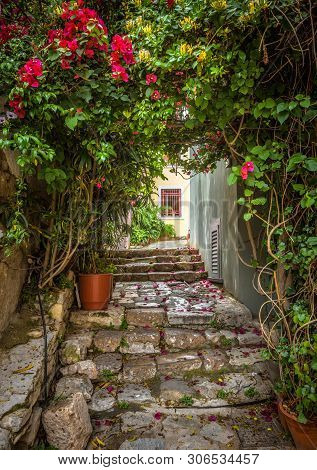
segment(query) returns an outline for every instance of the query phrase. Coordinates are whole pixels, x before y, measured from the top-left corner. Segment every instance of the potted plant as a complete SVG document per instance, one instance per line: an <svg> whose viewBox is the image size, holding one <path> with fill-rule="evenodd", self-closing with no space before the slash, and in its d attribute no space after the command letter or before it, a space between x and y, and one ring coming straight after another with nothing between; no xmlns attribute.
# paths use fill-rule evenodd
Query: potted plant
<svg viewBox="0 0 317 470"><path fill-rule="evenodd" d="M287 317L284 318L283 326L273 326L266 338L269 339L267 358L275 360L279 367L280 378L277 382L276 389L278 400L278 411L281 422L285 430L291 433L297 449L312 450L317 448L317 333L315 322L311 320L308 304L302 301L297 301L289 308ZM270 340L275 336L275 344Z"/></svg>
<svg viewBox="0 0 317 470"><path fill-rule="evenodd" d="M102 310L106 309L111 298L113 289L113 275L116 270L116 268L105 255L103 256L96 252L89 252L82 256L83 260L79 277L79 291L82 307L86 310Z"/></svg>

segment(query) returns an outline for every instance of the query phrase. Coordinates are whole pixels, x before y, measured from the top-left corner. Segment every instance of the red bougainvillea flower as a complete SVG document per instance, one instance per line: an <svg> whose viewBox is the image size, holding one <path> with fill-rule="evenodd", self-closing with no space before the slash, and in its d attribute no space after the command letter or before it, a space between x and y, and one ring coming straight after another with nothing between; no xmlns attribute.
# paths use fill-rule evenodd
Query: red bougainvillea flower
<svg viewBox="0 0 317 470"><path fill-rule="evenodd" d="M123 66L118 64L113 64L112 67L112 78L114 78L116 80L121 80L125 82L128 82L129 78L128 74Z"/></svg>
<svg viewBox="0 0 317 470"><path fill-rule="evenodd" d="M71 66L68 60L67 60L63 58L61 61L61 68L65 70L67 70L71 68Z"/></svg>
<svg viewBox="0 0 317 470"><path fill-rule="evenodd" d="M9 104L10 106L13 110L16 115L21 119L25 118L26 112L23 105L22 98L20 95L14 95L13 99L9 101Z"/></svg>
<svg viewBox="0 0 317 470"><path fill-rule="evenodd" d="M167 7L169 8L173 8L175 1L176 0L166 0Z"/></svg>
<svg viewBox="0 0 317 470"><path fill-rule="evenodd" d="M29 59L24 66L23 66L18 70L18 74L21 82L25 83L29 86L35 88L39 87L39 82L37 78L43 75L43 67L42 63L39 59L35 58L31 59Z"/></svg>
<svg viewBox="0 0 317 470"><path fill-rule="evenodd" d="M151 73L146 75L146 84L149 85L152 83L156 83L157 81L157 76L154 74Z"/></svg>
<svg viewBox="0 0 317 470"><path fill-rule="evenodd" d="M63 3L63 10L60 16L64 23L63 29L49 30L48 35L48 43L53 49L60 48L65 49L66 52L71 51L73 55L66 55L62 57L61 66L63 69L67 69L74 65L73 62L79 63L85 58L90 59L95 58L97 52L103 55L108 51L107 37L108 31L103 21L95 10L84 7L84 0L80 0L75 3L71 2ZM78 49L84 48L84 54Z"/></svg>
<svg viewBox="0 0 317 470"><path fill-rule="evenodd" d="M22 16L20 18L16 19L16 23L6 24L3 18L0 18L0 45L4 44L13 38L22 37L29 34L29 28L23 25L26 22L30 22L30 17Z"/></svg>
<svg viewBox="0 0 317 470"><path fill-rule="evenodd" d="M95 53L93 49L86 49L84 53L86 57L90 58L94 57Z"/></svg>
<svg viewBox="0 0 317 470"><path fill-rule="evenodd" d="M157 411L154 415L154 418L157 420L161 420L162 416L162 413L158 412Z"/></svg>
<svg viewBox="0 0 317 470"><path fill-rule="evenodd" d="M158 91L160 90L154 90L152 94L151 95L151 99L155 101L159 100L161 96L160 92Z"/></svg>
<svg viewBox="0 0 317 470"><path fill-rule="evenodd" d="M245 162L241 169L241 171L240 173L243 180L246 180L248 176L248 173L254 171L254 163L251 161L247 161L249 162Z"/></svg>
<svg viewBox="0 0 317 470"><path fill-rule="evenodd" d="M127 65L131 65L135 63L135 60L133 54L133 48L131 40L127 37L123 37L117 34L112 38L111 45L112 51L116 52L122 57L124 61Z"/></svg>

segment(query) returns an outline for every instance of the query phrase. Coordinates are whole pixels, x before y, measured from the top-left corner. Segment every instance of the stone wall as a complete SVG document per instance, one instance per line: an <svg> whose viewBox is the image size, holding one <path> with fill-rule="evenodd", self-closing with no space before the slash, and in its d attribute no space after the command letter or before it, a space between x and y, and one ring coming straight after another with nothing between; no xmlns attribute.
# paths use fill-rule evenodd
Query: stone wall
<svg viewBox="0 0 317 470"><path fill-rule="evenodd" d="M22 249L16 249L14 253L9 257L5 258L0 254L0 337L5 329L8 325L10 320L15 312L19 301L20 295L27 273L27 262L26 255ZM4 152L0 151L0 204L5 204L14 193L16 177L19 176L19 171L14 154L11 152ZM1 211L0 213L0 238L5 230L5 226L1 224Z"/></svg>
<svg viewBox="0 0 317 470"><path fill-rule="evenodd" d="M25 339L19 344L9 348L4 347L4 342L0 343L0 450L13 448L24 449L33 447L39 430L44 402L44 343L39 306L35 303L32 307L24 305L21 310L21 321L25 321L23 326ZM45 298L45 302L48 348L48 377L47 386L48 390L55 377L58 360L58 349L59 343L64 334L68 318L68 313L74 299L72 288L66 288ZM73 273L68 279L73 280Z"/></svg>

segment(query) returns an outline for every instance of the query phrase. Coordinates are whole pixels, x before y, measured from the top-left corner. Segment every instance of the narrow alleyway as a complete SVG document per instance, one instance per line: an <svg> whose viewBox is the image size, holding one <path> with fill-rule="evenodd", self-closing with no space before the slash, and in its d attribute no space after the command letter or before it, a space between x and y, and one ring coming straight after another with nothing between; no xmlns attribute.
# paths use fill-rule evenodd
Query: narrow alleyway
<svg viewBox="0 0 317 470"><path fill-rule="evenodd" d="M276 416L272 388L260 351L263 345L257 323L252 318L249 310L209 281L197 250L177 249L154 249L119 252L115 261L119 268L113 299L107 312L72 311L70 325L60 349L60 378L56 383L55 398L43 416L49 442L59 442L60 446L67 444L60 428L76 406L75 400L79 400L77 427L67 432L74 445L85 445L85 436L91 433L89 419L92 424L93 432L88 443L88 449L272 449L292 448L292 444L284 434ZM89 412L83 413L83 395L87 403ZM64 402L65 397L73 398Z"/></svg>

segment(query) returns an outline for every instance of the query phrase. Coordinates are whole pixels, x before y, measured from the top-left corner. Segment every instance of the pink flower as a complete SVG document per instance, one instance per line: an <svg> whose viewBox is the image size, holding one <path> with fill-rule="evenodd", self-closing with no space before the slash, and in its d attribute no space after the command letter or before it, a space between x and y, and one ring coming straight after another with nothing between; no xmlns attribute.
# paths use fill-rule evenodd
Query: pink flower
<svg viewBox="0 0 317 470"><path fill-rule="evenodd" d="M92 58L94 55L94 50L92 49L86 49L85 52L85 56L89 58Z"/></svg>
<svg viewBox="0 0 317 470"><path fill-rule="evenodd" d="M154 74L151 73L146 75L146 84L149 85L152 83L156 83L157 81L157 76Z"/></svg>
<svg viewBox="0 0 317 470"><path fill-rule="evenodd" d="M251 161L247 161L249 162L245 162L241 169L241 171L240 173L243 180L246 180L248 176L248 173L254 171L254 163Z"/></svg>
<svg viewBox="0 0 317 470"><path fill-rule="evenodd" d="M209 415L211 416L208 416L208 421L212 422L216 422L217 420L217 416L213 415Z"/></svg>
<svg viewBox="0 0 317 470"><path fill-rule="evenodd" d="M151 95L151 99L155 101L159 100L161 96L160 92L158 91L160 90L154 90L152 94Z"/></svg>
<svg viewBox="0 0 317 470"><path fill-rule="evenodd" d="M71 68L70 63L68 62L69 61L63 58L61 61L61 68L65 70L67 70Z"/></svg>
<svg viewBox="0 0 317 470"><path fill-rule="evenodd" d="M99 181L97 184L96 182L96 187L99 189L103 188L102 187L101 183Z"/></svg>
<svg viewBox="0 0 317 470"><path fill-rule="evenodd" d="M129 78L128 73L127 73L125 68L118 64L113 64L112 67L112 78L114 78L116 80L121 80L124 82L128 82Z"/></svg>
<svg viewBox="0 0 317 470"><path fill-rule="evenodd" d="M154 417L156 420L160 420L162 417L162 413L158 412L157 411L154 415Z"/></svg>
<svg viewBox="0 0 317 470"><path fill-rule="evenodd" d="M248 172L253 172L254 170L254 163L251 161L247 162L246 162L244 166L247 168Z"/></svg>
<svg viewBox="0 0 317 470"><path fill-rule="evenodd" d="M74 52L75 51L77 50L79 46L78 45L77 39L72 39L74 40L68 41L67 45L70 50Z"/></svg>
<svg viewBox="0 0 317 470"><path fill-rule="evenodd" d="M248 172L246 168L242 167L241 169L241 173L240 173L243 180L246 180L248 176Z"/></svg>
<svg viewBox="0 0 317 470"><path fill-rule="evenodd" d="M35 88L39 87L39 82L35 79L38 77L42 76L43 72L43 67L42 63L39 59L35 58L28 60L23 67L20 68L18 72L21 82L27 83L31 87Z"/></svg>

